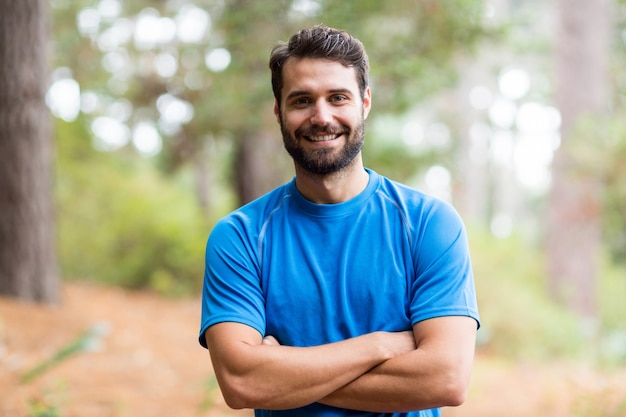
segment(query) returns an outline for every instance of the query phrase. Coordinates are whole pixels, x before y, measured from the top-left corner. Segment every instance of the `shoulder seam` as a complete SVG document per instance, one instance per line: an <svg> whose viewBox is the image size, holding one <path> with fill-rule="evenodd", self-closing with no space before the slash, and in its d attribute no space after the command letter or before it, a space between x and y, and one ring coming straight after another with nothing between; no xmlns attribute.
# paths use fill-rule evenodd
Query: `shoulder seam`
<svg viewBox="0 0 626 417"><path fill-rule="evenodd" d="M271 210L267 217L264 221L260 231L257 243L257 251L259 258L259 264L262 269L263 263L263 254L262 250L263 242L267 227L274 214L283 207L284 204L287 199L291 198L291 193L286 193L282 198L278 204Z"/></svg>
<svg viewBox="0 0 626 417"><path fill-rule="evenodd" d="M402 222L410 247L413 248L413 237L411 233L408 220L405 214L399 205L379 189L375 192L382 197L384 200L388 202L396 209L400 216L402 220Z"/></svg>

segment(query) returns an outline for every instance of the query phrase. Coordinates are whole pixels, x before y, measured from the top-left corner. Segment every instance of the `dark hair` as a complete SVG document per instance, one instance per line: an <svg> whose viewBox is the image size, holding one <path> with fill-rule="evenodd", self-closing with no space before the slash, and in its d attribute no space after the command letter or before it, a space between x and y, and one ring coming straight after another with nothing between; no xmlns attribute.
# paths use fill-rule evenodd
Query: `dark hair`
<svg viewBox="0 0 626 417"><path fill-rule="evenodd" d="M283 85L283 75L282 70L285 63L289 58L315 58L326 59L338 62L347 67L354 67L360 92L362 99L368 84L368 74L369 68L368 57L362 43L347 32L322 25L317 25L309 29L303 29L293 35L288 43L280 42L273 48L270 56L269 65L271 72L271 79L274 96L280 107L281 93Z"/></svg>

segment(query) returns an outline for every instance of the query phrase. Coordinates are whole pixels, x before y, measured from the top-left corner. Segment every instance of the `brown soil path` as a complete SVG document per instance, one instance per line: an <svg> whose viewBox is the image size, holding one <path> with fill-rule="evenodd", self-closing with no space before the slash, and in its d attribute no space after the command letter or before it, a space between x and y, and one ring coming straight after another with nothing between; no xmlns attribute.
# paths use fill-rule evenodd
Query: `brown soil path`
<svg viewBox="0 0 626 417"><path fill-rule="evenodd" d="M64 285L62 306L47 307L0 298L0 417L25 417L33 408L32 401L38 401L55 407L61 417L91 417L252 416L251 411L233 411L226 407L218 391L211 388L212 372L208 353L196 343L200 304L198 299L170 300L144 292L131 292L85 284L71 283ZM445 410L444 417L526 417L542 415L556 417L569 417L573 415L623 417L608 412L616 408L599 409L600 404L626 400L626 371L605 375L582 365L561 364L533 365L514 365L478 354L470 396L465 405L458 408ZM105 332L98 349L80 353L58 364L28 383L20 383L21 376L35 365L49 358L87 329L96 325ZM580 414L591 405L598 414Z"/></svg>

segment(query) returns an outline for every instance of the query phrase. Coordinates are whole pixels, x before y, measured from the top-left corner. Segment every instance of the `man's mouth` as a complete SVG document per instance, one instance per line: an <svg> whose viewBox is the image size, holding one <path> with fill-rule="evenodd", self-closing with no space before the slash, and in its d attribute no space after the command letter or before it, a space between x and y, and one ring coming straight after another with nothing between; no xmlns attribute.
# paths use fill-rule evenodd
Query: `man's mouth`
<svg viewBox="0 0 626 417"><path fill-rule="evenodd" d="M305 139L312 142L317 142L330 141L335 139L342 135L341 134L341 133L337 134L331 134L312 136L304 136Z"/></svg>

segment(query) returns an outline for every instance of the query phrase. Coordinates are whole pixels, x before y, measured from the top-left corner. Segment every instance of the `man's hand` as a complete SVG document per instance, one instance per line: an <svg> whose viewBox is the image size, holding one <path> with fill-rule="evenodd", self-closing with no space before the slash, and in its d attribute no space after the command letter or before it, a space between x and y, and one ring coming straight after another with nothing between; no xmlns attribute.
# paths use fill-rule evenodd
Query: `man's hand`
<svg viewBox="0 0 626 417"><path fill-rule="evenodd" d="M211 326L205 334L217 379L227 404L233 408L258 408L274 410L297 408L318 401L350 383L384 362L415 349L415 342L410 332L375 332L337 342L308 347L297 347L281 345L277 339L270 335L264 337L251 327L239 323L225 322Z"/></svg>
<svg viewBox="0 0 626 417"><path fill-rule="evenodd" d="M273 346L280 346L280 344L275 337L271 336L272 335L268 335L264 337L262 341L262 345Z"/></svg>
<svg viewBox="0 0 626 417"><path fill-rule="evenodd" d="M390 359L414 350L416 349L416 345L414 335L412 331L403 331L401 332L380 332L383 339L381 342L382 345L387 347L389 350Z"/></svg>
<svg viewBox="0 0 626 417"><path fill-rule="evenodd" d="M399 348L399 354L375 367L360 377L337 390L319 402L337 407L376 412L395 412L460 405L465 399L467 392L473 360L476 332L476 322L472 317L458 316L432 318L414 325L414 334L417 348L402 355L403 348ZM392 333L387 337L395 337Z"/></svg>

